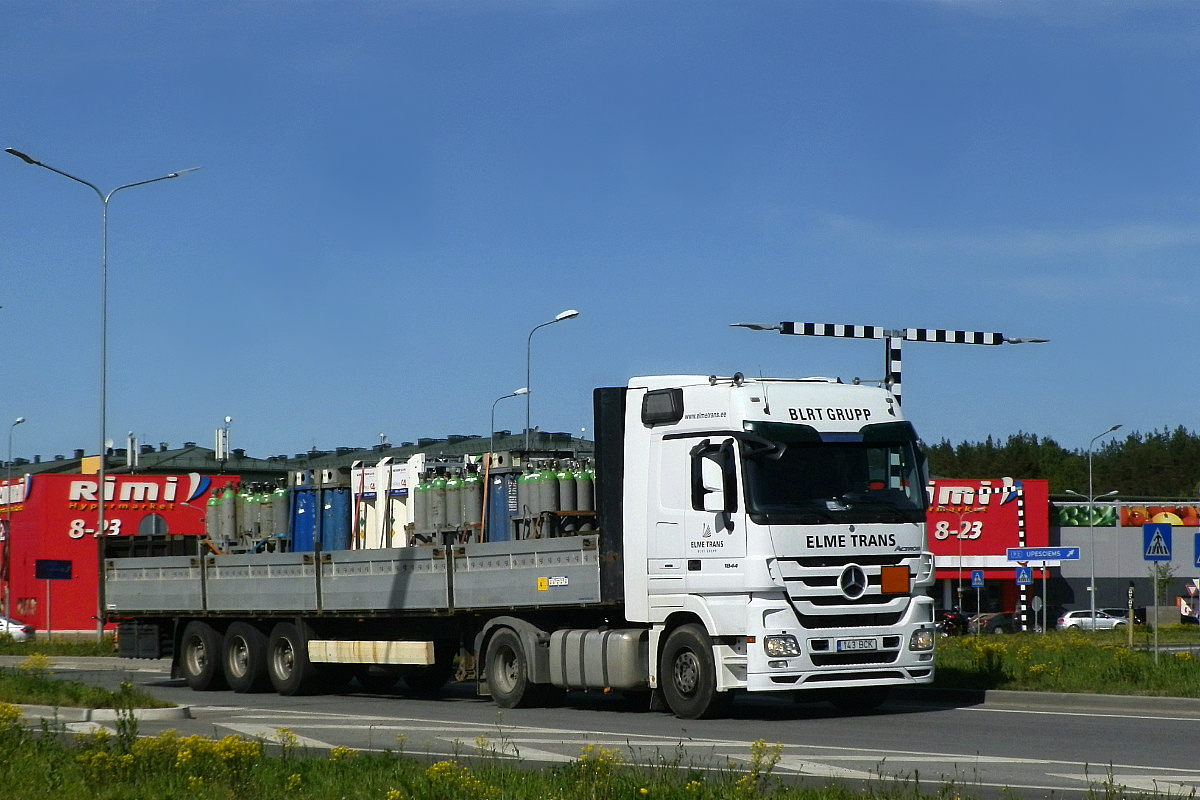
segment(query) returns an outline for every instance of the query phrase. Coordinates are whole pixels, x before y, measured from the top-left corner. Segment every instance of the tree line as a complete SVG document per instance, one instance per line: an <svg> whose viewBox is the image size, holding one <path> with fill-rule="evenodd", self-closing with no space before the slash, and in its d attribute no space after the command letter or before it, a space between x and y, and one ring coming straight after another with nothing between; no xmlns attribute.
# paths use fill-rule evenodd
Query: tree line
<svg viewBox="0 0 1200 800"><path fill-rule="evenodd" d="M1148 433L1131 432L1123 439L1113 438L1097 445L1092 452L1093 490L1098 495L1115 490L1120 493L1120 499L1161 498L1196 500L1200 489L1200 436L1180 426L1173 430L1165 429ZM990 436L983 442L952 445L947 439L926 448L931 476L950 478L987 478L1006 477L1048 480L1050 494L1060 494L1069 489L1084 495L1088 494L1088 459L1086 450L1067 450L1050 438L1021 432L1010 436L1002 443Z"/></svg>

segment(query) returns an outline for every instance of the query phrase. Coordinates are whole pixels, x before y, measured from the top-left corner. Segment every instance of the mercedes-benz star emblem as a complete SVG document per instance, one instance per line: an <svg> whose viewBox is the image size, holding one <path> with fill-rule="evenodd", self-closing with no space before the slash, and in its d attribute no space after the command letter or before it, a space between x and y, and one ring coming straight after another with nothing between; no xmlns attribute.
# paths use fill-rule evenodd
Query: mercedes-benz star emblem
<svg viewBox="0 0 1200 800"><path fill-rule="evenodd" d="M850 564L843 570L839 578L839 586L844 596L851 600L855 600L861 597L866 591L868 582L864 570L856 564Z"/></svg>

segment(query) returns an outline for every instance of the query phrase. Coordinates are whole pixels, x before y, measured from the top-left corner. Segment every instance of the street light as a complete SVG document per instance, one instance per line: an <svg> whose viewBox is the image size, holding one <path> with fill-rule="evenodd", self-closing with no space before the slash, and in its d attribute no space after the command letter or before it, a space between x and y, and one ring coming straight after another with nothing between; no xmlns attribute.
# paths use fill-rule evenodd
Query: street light
<svg viewBox="0 0 1200 800"><path fill-rule="evenodd" d="M489 431L490 435L489 453L494 452L494 438L495 424L494 422L495 410L497 403L504 399L523 395L527 395L529 391L527 387L523 387L510 393L498 398L493 402L491 410L491 419Z"/></svg>
<svg viewBox="0 0 1200 800"><path fill-rule="evenodd" d="M13 446L13 431L16 426L25 422L25 417L18 417L11 423L8 438L6 488L5 486L6 510L5 539L3 543L4 555L3 563L4 569L4 616L11 616L10 608L11 560L12 516L13 494L12 484Z"/></svg>
<svg viewBox="0 0 1200 800"><path fill-rule="evenodd" d="M1093 628L1095 628L1096 596L1095 569L1095 539L1094 504L1096 499L1114 496L1119 492L1114 490L1098 496L1094 494L1093 481L1093 445L1099 439L1121 428L1122 424L1115 424L1105 431L1095 436L1090 440L1087 451L1088 465L1088 491L1087 498L1089 506L1090 562L1090 582L1089 586L1091 619ZM1078 493L1068 489L1066 493L1078 496L1083 496Z"/></svg>
<svg viewBox="0 0 1200 800"><path fill-rule="evenodd" d="M570 309L557 314L554 319L536 326L531 330L527 339L527 356L526 385L525 389L526 403L525 450L530 451L530 431L531 423L530 400L529 396L531 389L530 371L531 357L531 342L533 333L543 327L578 316L578 310Z"/></svg>
<svg viewBox="0 0 1200 800"><path fill-rule="evenodd" d="M100 358L100 440L98 470L98 510L96 536L104 535L105 521L104 517L106 454L107 443L106 430L107 374L107 278L108 204L113 195L125 189L174 178L200 169L200 167L184 169L155 178L122 185L105 194L94 184L39 161L13 148L6 148L6 152L29 164L41 167L89 187L97 194L102 204L102 259Z"/></svg>

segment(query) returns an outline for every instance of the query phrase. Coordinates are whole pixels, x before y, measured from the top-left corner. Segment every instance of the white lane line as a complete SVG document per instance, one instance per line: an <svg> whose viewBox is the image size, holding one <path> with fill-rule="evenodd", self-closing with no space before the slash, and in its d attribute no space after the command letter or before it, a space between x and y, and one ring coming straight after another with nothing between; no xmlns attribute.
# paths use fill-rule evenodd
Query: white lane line
<svg viewBox="0 0 1200 800"><path fill-rule="evenodd" d="M1196 716L1171 716L1125 713L1093 712L1084 712L1060 710L981 708L958 708L953 711L962 712L1008 714L1040 716L1061 716L1112 719L1129 719L1168 722L1181 722L1194 723L1198 720Z"/></svg>
<svg viewBox="0 0 1200 800"><path fill-rule="evenodd" d="M229 729L249 737L260 739L269 744L281 745L280 726L230 723L220 723L219 727ZM287 743L314 749L332 749L336 746L330 743L297 734L289 730L286 736Z"/></svg>

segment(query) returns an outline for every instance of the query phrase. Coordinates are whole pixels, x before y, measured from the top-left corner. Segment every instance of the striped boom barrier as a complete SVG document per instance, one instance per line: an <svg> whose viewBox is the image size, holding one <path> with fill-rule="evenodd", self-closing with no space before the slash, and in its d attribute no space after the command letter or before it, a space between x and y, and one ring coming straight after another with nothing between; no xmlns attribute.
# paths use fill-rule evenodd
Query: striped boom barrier
<svg viewBox="0 0 1200 800"><path fill-rule="evenodd" d="M879 326L850 325L801 322L782 322L777 326L740 325L757 329L778 329L780 334L862 339L885 339L885 385L889 387L898 404L901 404L902 387L901 374L903 341L988 345L996 345L1029 341L1046 341L1034 339L1009 339L999 332L965 331L921 328L889 329Z"/></svg>

